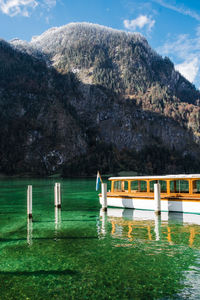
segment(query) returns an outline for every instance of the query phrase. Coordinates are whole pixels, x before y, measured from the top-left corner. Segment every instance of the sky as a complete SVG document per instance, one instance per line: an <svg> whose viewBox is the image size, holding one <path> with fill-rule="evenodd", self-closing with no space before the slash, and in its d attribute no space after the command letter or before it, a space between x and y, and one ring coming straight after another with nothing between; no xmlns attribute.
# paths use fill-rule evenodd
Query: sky
<svg viewBox="0 0 200 300"><path fill-rule="evenodd" d="M58 27L73 22L89 22L131 32L139 32L146 37L151 47L164 57L166 56L170 58L174 64L176 69L182 74L200 90L200 0L99 0L0 0L0 37L8 41L14 38L30 41L33 36L39 35L51 27Z"/></svg>

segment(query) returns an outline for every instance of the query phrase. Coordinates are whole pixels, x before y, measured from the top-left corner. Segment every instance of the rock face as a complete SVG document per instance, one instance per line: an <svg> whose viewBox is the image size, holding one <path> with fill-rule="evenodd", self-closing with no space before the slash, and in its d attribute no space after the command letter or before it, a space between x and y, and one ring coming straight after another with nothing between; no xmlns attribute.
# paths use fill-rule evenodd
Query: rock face
<svg viewBox="0 0 200 300"><path fill-rule="evenodd" d="M174 70L173 63L167 58L163 58L150 48L145 38L138 34L132 34L107 28L102 26L83 23L79 23L51 29L40 36L34 37L30 43L14 40L9 44L4 41L0 42L0 172L19 173L49 174L60 172L64 175L71 175L94 174L98 168L103 172L113 172L121 170L129 170L146 173L198 172L200 167L199 153L200 135L199 125L200 107L200 94L191 83Z"/></svg>
<svg viewBox="0 0 200 300"><path fill-rule="evenodd" d="M14 173L28 172L30 173L47 174L56 171L59 167L68 162L78 154L76 153L84 154L87 148L87 144L85 140L84 133L74 116L73 110L69 103L66 95L70 93L70 81L64 81L62 77L52 68L47 68L46 63L15 50L7 43L1 41L0 46L0 116L0 164L1 172Z"/></svg>

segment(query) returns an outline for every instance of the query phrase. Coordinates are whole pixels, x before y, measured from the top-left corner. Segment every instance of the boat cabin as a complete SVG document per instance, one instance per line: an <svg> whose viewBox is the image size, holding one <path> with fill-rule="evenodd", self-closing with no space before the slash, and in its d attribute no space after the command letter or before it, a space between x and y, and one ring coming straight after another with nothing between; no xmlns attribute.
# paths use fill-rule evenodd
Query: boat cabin
<svg viewBox="0 0 200 300"><path fill-rule="evenodd" d="M161 197L188 197L188 196L196 198L200 198L200 174L191 174L189 175L176 175L154 176L149 176L127 177L112 177L108 179L111 181L111 188L110 195L124 195L133 197L134 195L138 197L139 196L146 196L153 197L154 193L154 184L159 182L161 189Z"/></svg>

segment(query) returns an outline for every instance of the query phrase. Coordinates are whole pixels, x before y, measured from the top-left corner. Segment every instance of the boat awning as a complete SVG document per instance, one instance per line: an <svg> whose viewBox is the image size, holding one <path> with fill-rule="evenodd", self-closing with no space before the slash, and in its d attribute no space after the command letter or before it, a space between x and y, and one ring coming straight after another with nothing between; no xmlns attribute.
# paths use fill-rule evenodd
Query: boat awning
<svg viewBox="0 0 200 300"><path fill-rule="evenodd" d="M175 179L200 179L200 174L179 174L177 175L165 175L147 176L139 176L121 177L111 177L107 180L143 180L141 179L145 180L149 179L158 180Z"/></svg>

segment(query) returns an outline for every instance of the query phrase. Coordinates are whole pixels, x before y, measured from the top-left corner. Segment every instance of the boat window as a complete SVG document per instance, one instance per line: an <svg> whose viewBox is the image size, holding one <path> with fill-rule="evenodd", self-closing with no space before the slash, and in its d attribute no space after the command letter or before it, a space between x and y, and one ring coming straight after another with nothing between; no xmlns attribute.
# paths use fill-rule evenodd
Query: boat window
<svg viewBox="0 0 200 300"><path fill-rule="evenodd" d="M147 192L147 182L145 181L140 180L138 181L132 181L131 184L131 192Z"/></svg>
<svg viewBox="0 0 200 300"><path fill-rule="evenodd" d="M152 180L154 181L150 181L150 192L154 192L154 184L158 183L158 181L156 180Z"/></svg>
<svg viewBox="0 0 200 300"><path fill-rule="evenodd" d="M160 185L161 189L161 193L166 193L167 191L167 182L163 180L159 180Z"/></svg>
<svg viewBox="0 0 200 300"><path fill-rule="evenodd" d="M128 192L128 181L115 181L114 184L114 192Z"/></svg>
<svg viewBox="0 0 200 300"><path fill-rule="evenodd" d="M166 193L167 191L167 182L163 180L158 180L160 181L156 180L152 180L154 181L150 181L150 192L154 192L154 184L159 183L160 183L161 193Z"/></svg>
<svg viewBox="0 0 200 300"><path fill-rule="evenodd" d="M200 193L200 180L197 180L193 181L193 190L192 188L193 192L194 193Z"/></svg>
<svg viewBox="0 0 200 300"><path fill-rule="evenodd" d="M189 193L189 184L188 180L173 180L175 181L170 181L170 192L173 193Z"/></svg>
<svg viewBox="0 0 200 300"><path fill-rule="evenodd" d="M121 191L121 181L115 181L114 184L114 192Z"/></svg>

